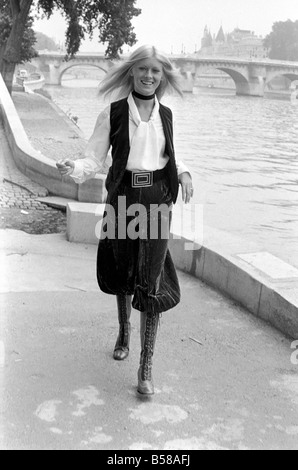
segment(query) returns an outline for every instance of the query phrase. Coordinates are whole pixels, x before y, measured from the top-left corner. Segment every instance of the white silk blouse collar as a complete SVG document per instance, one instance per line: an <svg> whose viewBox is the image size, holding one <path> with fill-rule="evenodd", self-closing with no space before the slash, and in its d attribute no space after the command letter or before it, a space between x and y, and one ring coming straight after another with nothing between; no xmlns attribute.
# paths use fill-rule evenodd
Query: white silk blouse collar
<svg viewBox="0 0 298 470"><path fill-rule="evenodd" d="M131 92L128 98L128 102L131 114L131 116L137 127L138 126L143 122L141 119L137 106L133 97L132 93ZM160 107L159 102L156 96L155 97L155 104L151 115L149 121L150 122L155 120L159 113Z"/></svg>

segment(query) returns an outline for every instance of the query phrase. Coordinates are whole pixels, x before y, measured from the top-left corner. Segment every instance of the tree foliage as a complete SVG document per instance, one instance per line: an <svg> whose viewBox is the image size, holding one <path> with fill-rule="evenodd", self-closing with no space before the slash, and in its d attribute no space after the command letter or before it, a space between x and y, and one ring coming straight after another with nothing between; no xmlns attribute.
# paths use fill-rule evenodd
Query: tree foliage
<svg viewBox="0 0 298 470"><path fill-rule="evenodd" d="M36 40L35 49L38 51L46 50L51 51L58 51L59 47L57 43L51 38L44 34L45 33L35 31Z"/></svg>
<svg viewBox="0 0 298 470"><path fill-rule="evenodd" d="M298 61L298 20L294 22L290 20L283 22L278 22L274 23L271 33L265 38L264 42L264 46L270 49L269 54L269 58L279 60Z"/></svg>
<svg viewBox="0 0 298 470"><path fill-rule="evenodd" d="M23 36L21 39L21 44L19 58L19 63L30 61L34 57L36 57L37 53L34 47L36 40L35 34L33 28L32 28L34 20L32 16L29 15L25 25L25 28ZM11 31L12 25L12 19L9 0L0 0L0 49L5 47Z"/></svg>
<svg viewBox="0 0 298 470"><path fill-rule="evenodd" d="M98 36L99 42L107 44L106 53L107 58L118 58L124 44L134 45L136 41L136 36L133 29L132 23L132 19L140 14L141 10L135 7L136 0L91 0L87 2L86 0L38 0L37 5L38 11L44 14L46 18L50 18L55 11L59 10L65 18L67 23L66 38L66 44L67 52L70 57L77 53L83 40L86 36L93 37L95 31L98 31Z"/></svg>
<svg viewBox="0 0 298 470"><path fill-rule="evenodd" d="M106 58L118 58L124 44L135 45L136 37L132 24L132 19L140 14L141 10L135 7L136 0L6 0L0 0L1 13L0 18L0 48L0 70L9 88L15 65L25 60L23 45L27 44L28 59L32 52L32 33L31 28L33 20L32 15L37 14L50 18L55 11L59 11L64 17L67 23L66 38L66 46L68 58L73 57L79 50L81 44L86 36L92 37L97 29L99 42L106 44Z"/></svg>
<svg viewBox="0 0 298 470"><path fill-rule="evenodd" d="M140 14L141 10L135 7L136 0L116 0L112 1L100 0L95 0L88 2L88 6L84 0L79 0L78 3L80 5L83 22L87 27L86 31L91 37L97 28L99 32L99 41L107 44L106 54L108 58L117 58L119 52L122 52L122 45L127 44L130 46L134 45L136 41L136 37L131 23L132 19Z"/></svg>

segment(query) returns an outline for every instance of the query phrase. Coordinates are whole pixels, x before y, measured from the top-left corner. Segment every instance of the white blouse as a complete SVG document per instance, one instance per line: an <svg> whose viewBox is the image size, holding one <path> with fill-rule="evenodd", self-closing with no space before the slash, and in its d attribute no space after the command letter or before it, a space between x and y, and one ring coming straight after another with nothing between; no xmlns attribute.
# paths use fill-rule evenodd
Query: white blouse
<svg viewBox="0 0 298 470"><path fill-rule="evenodd" d="M128 98L129 110L129 127L130 151L126 169L132 171L155 171L164 168L170 159L165 153L166 140L164 134L162 123L159 111L160 107L158 99L155 97L155 104L149 122L142 121L137 107L131 93ZM110 148L110 111L111 107L109 105L99 116L93 134L88 143L85 153L85 158L74 161L75 167L71 176L75 182L80 184L93 177L102 170ZM189 171L184 162L178 161L177 166L178 175Z"/></svg>

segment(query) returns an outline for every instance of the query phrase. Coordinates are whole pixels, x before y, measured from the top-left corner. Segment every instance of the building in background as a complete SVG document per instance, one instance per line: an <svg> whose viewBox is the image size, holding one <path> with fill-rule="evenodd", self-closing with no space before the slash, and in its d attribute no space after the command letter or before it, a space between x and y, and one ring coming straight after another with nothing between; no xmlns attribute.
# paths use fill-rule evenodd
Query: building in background
<svg viewBox="0 0 298 470"><path fill-rule="evenodd" d="M196 53L200 56L205 57L211 57L215 56L220 57L256 58L268 58L268 51L263 44L263 37L255 35L253 31L236 28L230 33L225 34L222 25L217 34L212 36L211 32L206 25L204 32L204 35L201 41L201 49Z"/></svg>
<svg viewBox="0 0 298 470"><path fill-rule="evenodd" d="M210 58L215 57L221 58L221 57L245 59L250 60L255 60L268 59L269 50L263 46L264 37L258 36L251 30L244 30L237 27L231 33L225 33L222 25L219 29L217 35L211 33L210 29L206 25L201 42L201 49L196 53L198 57L202 58L206 57ZM197 77L196 85L200 87L217 88L235 88L234 80L227 74L215 69L210 69L210 72L205 73ZM272 81L267 87L267 91L284 91L289 90L291 83L286 77L279 77Z"/></svg>

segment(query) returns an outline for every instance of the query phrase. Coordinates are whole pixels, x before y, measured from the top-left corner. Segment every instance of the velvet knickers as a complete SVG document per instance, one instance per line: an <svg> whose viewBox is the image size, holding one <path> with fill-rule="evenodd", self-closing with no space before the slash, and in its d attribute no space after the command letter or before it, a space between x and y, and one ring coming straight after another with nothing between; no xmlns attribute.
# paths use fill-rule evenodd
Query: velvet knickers
<svg viewBox="0 0 298 470"><path fill-rule="evenodd" d="M122 182L116 193L106 208L103 220L97 260L97 276L100 289L107 294L118 295L133 295L133 308L143 312L151 312L162 313L175 307L180 301L180 288L175 268L168 248L170 227L172 212L172 195L166 178L155 183L150 187L134 188Z"/></svg>

